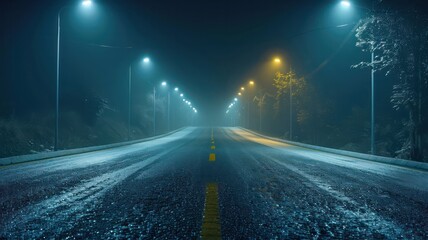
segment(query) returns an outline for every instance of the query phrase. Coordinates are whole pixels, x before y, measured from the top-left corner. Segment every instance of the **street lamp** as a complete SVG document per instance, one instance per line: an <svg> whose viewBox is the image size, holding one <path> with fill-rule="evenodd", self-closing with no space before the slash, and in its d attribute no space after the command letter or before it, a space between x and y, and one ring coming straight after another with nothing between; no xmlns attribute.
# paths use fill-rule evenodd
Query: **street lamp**
<svg viewBox="0 0 428 240"><path fill-rule="evenodd" d="M153 134L155 137L156 133L156 85L154 85L153 88ZM162 87L166 87L168 82L164 81L160 83ZM168 94L168 119L169 117L169 92Z"/></svg>
<svg viewBox="0 0 428 240"><path fill-rule="evenodd" d="M374 49L373 44L370 50L371 54L371 121L370 142L370 150L372 155L374 155L376 150L375 147L375 111L374 109L375 105L374 100L375 102L375 95L374 91L375 85L374 83L375 79L374 60L375 56L374 53ZM342 7L348 8L351 7L351 3L348 1L341 1L340 3ZM374 4L372 9L360 6L355 6L366 11L373 11L374 9Z"/></svg>
<svg viewBox="0 0 428 240"><path fill-rule="evenodd" d="M170 127L170 92L168 89L167 94L168 92L167 99L167 130L169 133ZM167 82L165 81L164 80L161 84L162 87L167 87ZM178 88L176 88L177 90L178 92Z"/></svg>
<svg viewBox="0 0 428 240"><path fill-rule="evenodd" d="M131 106L132 96L132 63L130 63L128 71L129 71L128 76L128 137L127 135L128 142L131 138L131 114L132 110ZM150 63L150 59L147 57L146 57L142 60L142 64L147 65Z"/></svg>
<svg viewBox="0 0 428 240"><path fill-rule="evenodd" d="M289 84L290 88L289 95L289 100L290 104L289 111L289 124L290 140L292 140L292 135L293 137L292 130L293 130L292 127L293 127L292 122L292 88L292 69L290 65L290 73L291 75L289 79ZM282 63L281 62L280 58L274 58L274 63L278 65Z"/></svg>
<svg viewBox="0 0 428 240"><path fill-rule="evenodd" d="M251 96L250 94L255 92L251 91L254 90L254 81L250 80L248 83L249 87L247 99L247 112L248 126L249 130L251 127Z"/></svg>
<svg viewBox="0 0 428 240"><path fill-rule="evenodd" d="M58 149L59 127L59 101L60 79L60 50L61 28L61 14L64 9L68 7L69 6L64 6L58 11L57 18L57 48L56 77L56 99L55 120L55 129L54 146L54 150L57 151ZM85 0L81 3L84 8L88 8L92 6L92 1L88 0Z"/></svg>

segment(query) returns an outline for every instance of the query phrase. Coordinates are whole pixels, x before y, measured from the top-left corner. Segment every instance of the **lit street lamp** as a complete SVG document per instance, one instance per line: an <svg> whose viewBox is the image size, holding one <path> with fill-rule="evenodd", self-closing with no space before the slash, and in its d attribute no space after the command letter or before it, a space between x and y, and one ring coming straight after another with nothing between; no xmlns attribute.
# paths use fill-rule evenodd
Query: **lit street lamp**
<svg viewBox="0 0 428 240"><path fill-rule="evenodd" d="M167 94L168 92L167 99L167 130L169 133L170 127L170 92L168 88L167 90ZM167 87L167 82L165 81L164 80L161 84L162 87ZM177 90L178 92L178 87Z"/></svg>
<svg viewBox="0 0 428 240"><path fill-rule="evenodd" d="M60 50L61 28L61 14L64 9L68 7L69 6L63 6L59 11L57 15L57 47L56 78L56 100L55 121L55 130L54 147L54 151L58 150L59 127L59 101L60 79ZM84 8L88 8L92 6L92 1L88 0L85 0L81 3Z"/></svg>
<svg viewBox="0 0 428 240"><path fill-rule="evenodd" d="M292 100L292 76L290 76L289 81L290 90L289 91L289 105L290 103L289 112L289 128L290 135L289 137L291 141L292 139L293 133L293 129L292 118L293 120L292 111L292 105L293 107ZM275 57L274 62L277 65L281 64L281 59ZM290 72L292 72L292 69L290 65Z"/></svg>
<svg viewBox="0 0 428 240"><path fill-rule="evenodd" d="M371 149L370 151L372 155L374 155L376 150L375 147L375 118L374 120L375 112L374 108L375 106L375 102L374 104L375 99L375 95L374 91L375 85L374 83L375 79L375 72L373 64L374 64L374 49L373 44L370 51L371 53L371 124L370 139L370 143ZM350 8L351 6L351 2L347 1L342 1L341 0L340 5L345 8ZM374 9L374 4L372 9L360 6L354 6L361 9L362 9L366 11L373 11Z"/></svg>
<svg viewBox="0 0 428 240"><path fill-rule="evenodd" d="M128 141L131 139L131 111L132 91L132 62L129 66L128 85L128 125L127 123L128 131L127 137ZM150 59L147 57L146 57L142 60L143 64L145 64L146 65L150 63Z"/></svg>
<svg viewBox="0 0 428 240"><path fill-rule="evenodd" d="M254 81L249 81L248 86L249 84L250 90L248 91L247 102L247 112L248 126L249 130L251 127L251 113L250 115L251 109L251 96L249 95L254 86Z"/></svg>

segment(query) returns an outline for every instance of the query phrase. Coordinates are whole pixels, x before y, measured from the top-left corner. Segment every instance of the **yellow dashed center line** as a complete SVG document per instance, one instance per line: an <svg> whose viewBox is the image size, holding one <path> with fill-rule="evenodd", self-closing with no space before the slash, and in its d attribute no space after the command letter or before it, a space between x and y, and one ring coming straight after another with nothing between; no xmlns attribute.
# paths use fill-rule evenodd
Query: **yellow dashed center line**
<svg viewBox="0 0 428 240"><path fill-rule="evenodd" d="M221 229L219 209L218 196L218 185L215 183L208 183L206 187L205 205L203 221L201 232L201 239L221 239Z"/></svg>
<svg viewBox="0 0 428 240"><path fill-rule="evenodd" d="M213 127L211 130L211 141L212 147L211 145L211 150L215 150L214 140ZM210 153L209 157L209 161L214 161L216 160L216 156L215 153Z"/></svg>

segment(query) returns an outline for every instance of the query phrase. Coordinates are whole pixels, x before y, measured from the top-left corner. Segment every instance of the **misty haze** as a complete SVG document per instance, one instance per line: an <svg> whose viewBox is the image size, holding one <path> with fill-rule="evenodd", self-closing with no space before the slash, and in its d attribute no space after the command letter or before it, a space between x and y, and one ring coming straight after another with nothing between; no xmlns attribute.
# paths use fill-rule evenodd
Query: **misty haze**
<svg viewBox="0 0 428 240"><path fill-rule="evenodd" d="M428 5L422 1L373 0L269 1L186 1L86 0L30 1L3 2L0 14L0 239L352 239L428 239Z"/></svg>

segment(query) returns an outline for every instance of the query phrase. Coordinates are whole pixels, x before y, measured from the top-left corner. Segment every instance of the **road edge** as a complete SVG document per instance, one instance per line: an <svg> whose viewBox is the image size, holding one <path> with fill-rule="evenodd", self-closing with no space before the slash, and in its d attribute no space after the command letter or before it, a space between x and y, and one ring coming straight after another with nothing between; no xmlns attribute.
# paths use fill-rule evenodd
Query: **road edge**
<svg viewBox="0 0 428 240"><path fill-rule="evenodd" d="M330 153L332 153L349 157L381 163L403 167L426 171L428 172L428 163L420 162L409 160L379 156L361 153L344 150L341 150L313 145L297 142L290 141L278 138L272 137L267 136L248 129L241 127L237 127L240 129L261 137L269 139L275 141L286 143L292 145L320 151Z"/></svg>
<svg viewBox="0 0 428 240"><path fill-rule="evenodd" d="M115 148L138 143L145 142L165 137L174 134L188 127L183 127L167 133L152 137L135 140L104 145L94 146L88 147L63 150L48 152L43 152L34 154L30 154L8 157L4 158L0 158L0 167L6 166L14 164L30 162L35 161L45 160L53 158L68 156L97 151Z"/></svg>

